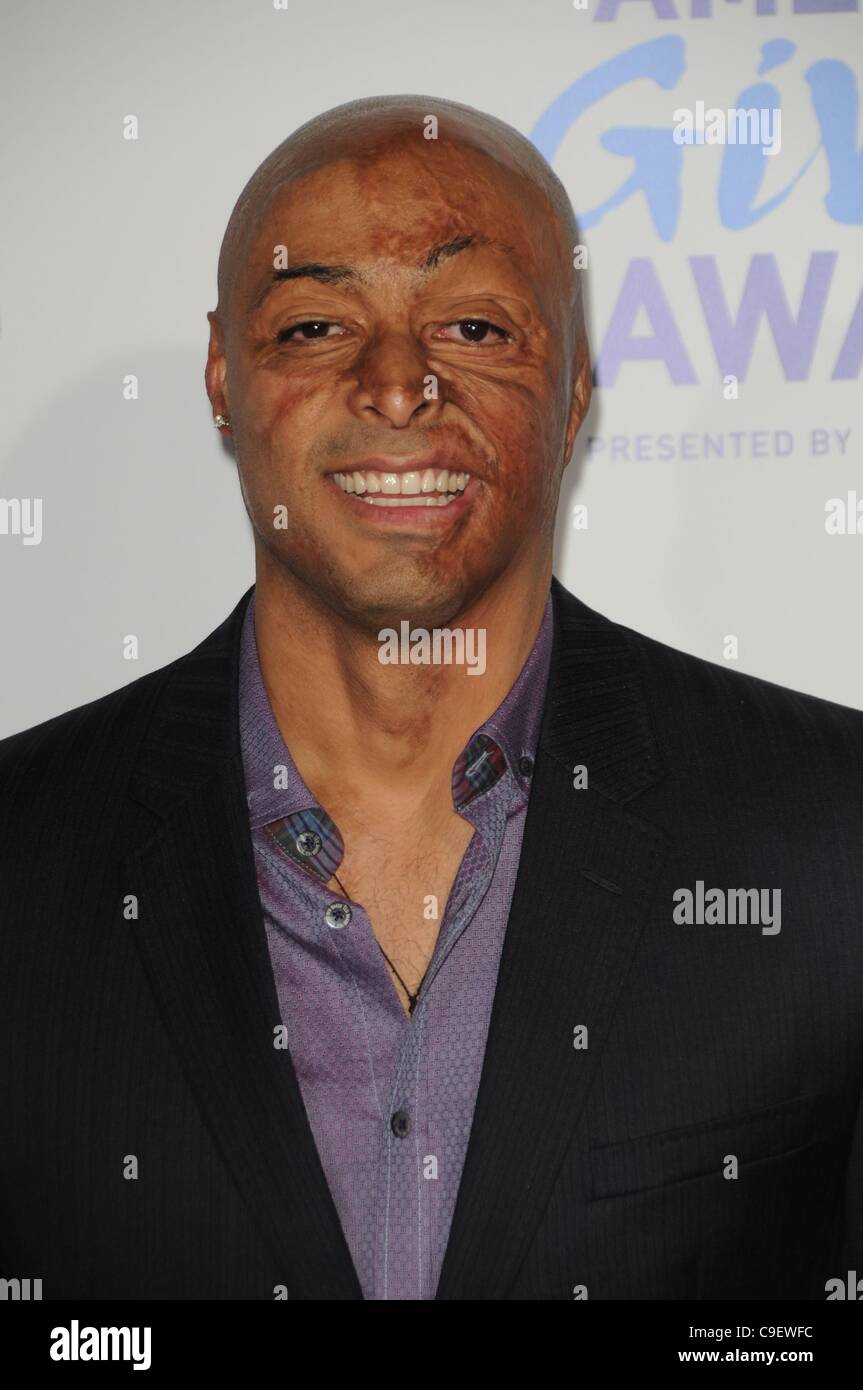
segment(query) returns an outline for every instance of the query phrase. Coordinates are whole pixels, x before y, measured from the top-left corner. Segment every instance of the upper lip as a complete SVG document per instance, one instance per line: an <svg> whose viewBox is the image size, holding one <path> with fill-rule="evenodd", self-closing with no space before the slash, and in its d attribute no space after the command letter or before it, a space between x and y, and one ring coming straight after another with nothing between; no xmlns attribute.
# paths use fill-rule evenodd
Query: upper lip
<svg viewBox="0 0 863 1390"><path fill-rule="evenodd" d="M398 456L370 456L345 463L337 468L328 471L327 477L337 472L346 473L369 471L399 474L416 471L422 472L429 468L438 471L445 469L449 472L458 473L474 473L473 466L462 463L456 455L440 451L424 457Z"/></svg>

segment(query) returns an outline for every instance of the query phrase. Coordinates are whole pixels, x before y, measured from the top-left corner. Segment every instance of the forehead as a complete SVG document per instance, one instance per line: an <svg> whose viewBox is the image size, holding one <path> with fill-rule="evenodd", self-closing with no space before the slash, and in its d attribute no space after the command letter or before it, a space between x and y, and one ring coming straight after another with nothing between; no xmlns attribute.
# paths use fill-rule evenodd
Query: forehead
<svg viewBox="0 0 863 1390"><path fill-rule="evenodd" d="M383 262L416 271L430 250L463 237L475 238L470 258L483 256L483 264L522 281L540 299L558 290L564 262L560 228L544 192L518 172L475 150L421 141L419 149L400 148L377 156L343 158L279 181L262 201L240 273L242 301L249 305L272 278L274 247L286 245L289 264L298 260L360 266Z"/></svg>

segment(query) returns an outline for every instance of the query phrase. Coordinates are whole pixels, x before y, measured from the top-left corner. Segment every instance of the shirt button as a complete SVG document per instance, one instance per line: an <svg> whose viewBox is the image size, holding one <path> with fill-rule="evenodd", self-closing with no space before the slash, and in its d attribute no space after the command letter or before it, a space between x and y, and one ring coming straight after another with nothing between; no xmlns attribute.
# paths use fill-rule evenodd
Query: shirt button
<svg viewBox="0 0 863 1390"><path fill-rule="evenodd" d="M351 908L346 902L337 901L329 905L324 915L326 923L330 928L339 929L346 927L351 919Z"/></svg>
<svg viewBox="0 0 863 1390"><path fill-rule="evenodd" d="M298 852L305 857L310 857L318 854L322 846L322 839L315 831L305 831L300 834L295 842Z"/></svg>
<svg viewBox="0 0 863 1390"><path fill-rule="evenodd" d="M534 759L529 755L524 755L519 758L518 765L519 773L525 778L529 778L532 774L534 766Z"/></svg>
<svg viewBox="0 0 863 1390"><path fill-rule="evenodd" d="M406 1111L399 1110L394 1113L391 1118L390 1125L392 1131L397 1138L405 1137L408 1133L410 1129L410 1118Z"/></svg>

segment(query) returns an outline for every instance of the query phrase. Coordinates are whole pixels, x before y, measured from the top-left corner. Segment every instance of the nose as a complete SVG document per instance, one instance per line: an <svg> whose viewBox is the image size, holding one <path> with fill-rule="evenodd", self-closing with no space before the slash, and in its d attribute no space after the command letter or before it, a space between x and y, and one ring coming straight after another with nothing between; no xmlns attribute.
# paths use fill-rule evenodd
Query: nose
<svg viewBox="0 0 863 1390"><path fill-rule="evenodd" d="M421 417L429 421L440 409L439 385L437 377L428 371L422 349L410 333L394 330L378 336L368 345L356 366L357 380L351 394L351 406L360 419L387 424L395 428L404 428Z"/></svg>

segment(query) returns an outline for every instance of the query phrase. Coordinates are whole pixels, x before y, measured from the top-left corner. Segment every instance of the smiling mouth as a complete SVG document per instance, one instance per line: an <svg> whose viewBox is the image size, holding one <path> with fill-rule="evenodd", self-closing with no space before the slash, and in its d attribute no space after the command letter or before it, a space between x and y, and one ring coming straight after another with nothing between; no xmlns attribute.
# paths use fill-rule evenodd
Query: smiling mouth
<svg viewBox="0 0 863 1390"><path fill-rule="evenodd" d="M450 504L464 492L471 480L471 473L429 468L399 473L367 470L331 473L332 481L344 492L372 506L391 508L424 507L444 507Z"/></svg>

